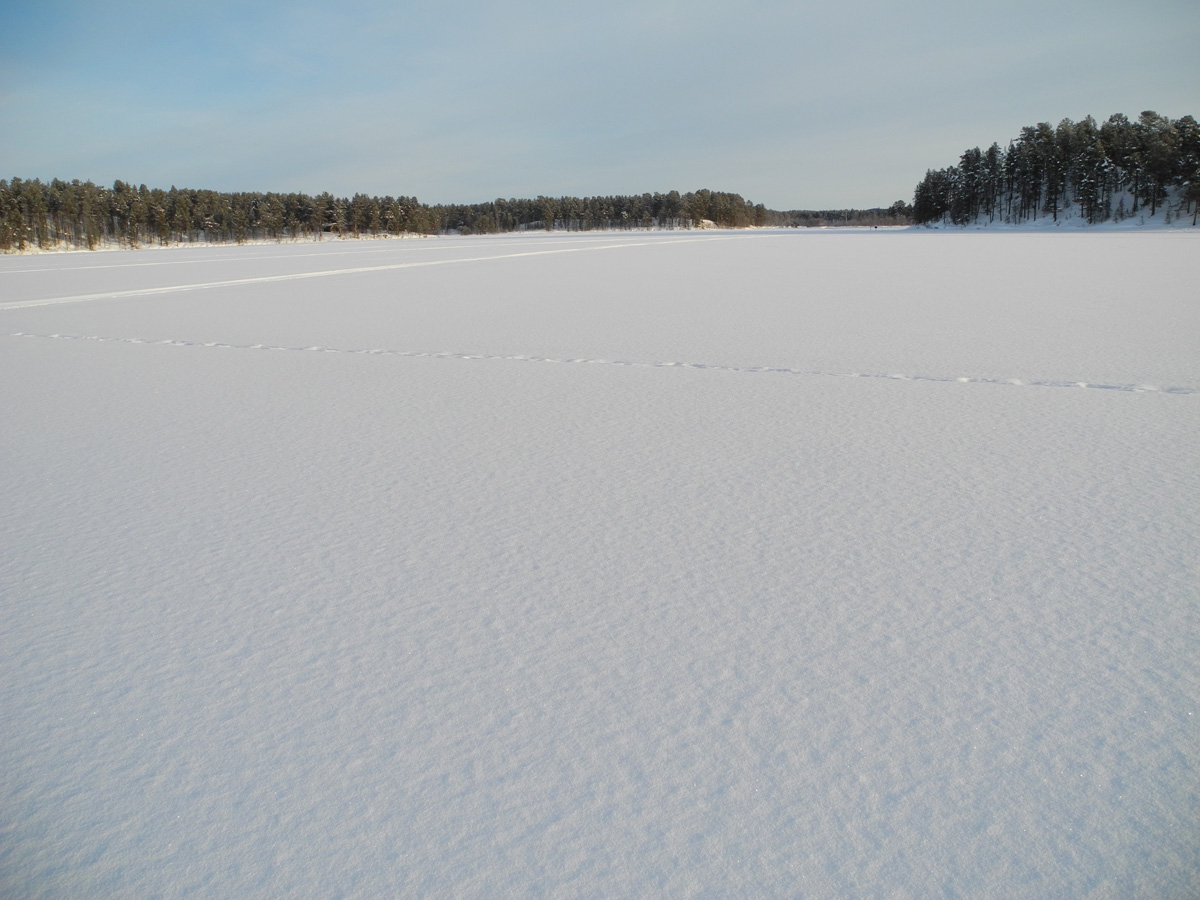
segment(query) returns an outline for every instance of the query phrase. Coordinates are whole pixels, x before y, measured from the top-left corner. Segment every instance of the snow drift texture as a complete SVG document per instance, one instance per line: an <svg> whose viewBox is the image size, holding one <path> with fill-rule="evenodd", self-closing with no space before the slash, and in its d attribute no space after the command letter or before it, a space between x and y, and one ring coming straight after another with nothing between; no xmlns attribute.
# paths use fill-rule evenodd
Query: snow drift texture
<svg viewBox="0 0 1200 900"><path fill-rule="evenodd" d="M1197 559L1200 554L1200 329L1193 234L792 234L613 235L371 242L0 259L0 595L0 894L16 897L1191 897L1200 878Z"/></svg>

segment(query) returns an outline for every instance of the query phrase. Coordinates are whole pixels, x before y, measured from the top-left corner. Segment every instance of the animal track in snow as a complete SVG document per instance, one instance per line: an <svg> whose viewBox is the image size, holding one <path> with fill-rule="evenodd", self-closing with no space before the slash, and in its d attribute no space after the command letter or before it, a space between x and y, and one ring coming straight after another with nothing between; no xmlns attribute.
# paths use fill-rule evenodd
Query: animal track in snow
<svg viewBox="0 0 1200 900"><path fill-rule="evenodd" d="M16 332L9 336L47 339L243 350L334 353L352 355L376 355L419 358L599 365L648 368L686 368L709 371L745 374L765 374L841 378L859 378L927 382L1057 388L1078 388L1133 393L1150 393L1189 395L1200 393L1200 388L1185 386L1166 386L1143 383L1116 384L1049 379L1037 380L980 376L948 376L894 373L844 372L765 366L741 366L700 362L664 361L651 362L611 359L541 357L522 354L507 355L405 350L378 348L353 349L318 346L285 346L191 341L176 339L148 340L144 339L55 333L43 334Z"/></svg>

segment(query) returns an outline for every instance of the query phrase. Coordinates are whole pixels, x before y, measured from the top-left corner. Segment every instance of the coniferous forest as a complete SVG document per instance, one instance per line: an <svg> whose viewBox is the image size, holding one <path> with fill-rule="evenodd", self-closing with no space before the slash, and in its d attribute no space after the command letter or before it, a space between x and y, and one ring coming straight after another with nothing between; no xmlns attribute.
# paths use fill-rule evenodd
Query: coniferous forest
<svg viewBox="0 0 1200 900"><path fill-rule="evenodd" d="M1135 121L1117 113L1099 125L1092 117L1026 126L1004 149L997 143L964 151L957 166L928 171L916 188L912 205L899 200L887 208L775 211L735 193L706 190L616 196L501 199L483 203L427 205L414 197L257 192L137 187L119 180L109 187L81 181L0 180L0 251L61 249L306 239L334 236L372 237L407 234L480 234L532 230L599 230L643 228L867 226L917 224L1021 223L1070 216L1094 224L1145 215L1190 216L1194 226L1200 213L1200 126L1191 115L1174 120L1146 110Z"/></svg>
<svg viewBox="0 0 1200 900"><path fill-rule="evenodd" d="M539 196L535 199L512 199L462 205L427 205L412 197L378 197L356 194L351 199L330 194L225 192L175 188L166 190L116 181L111 188L84 181L0 180L0 252L39 249L95 249L99 247L321 238L325 235L367 237L407 234L480 234L529 230L575 230L718 227L906 224L909 209L902 201L887 209L778 212L747 201L740 194L707 190L587 198Z"/></svg>
<svg viewBox="0 0 1200 900"><path fill-rule="evenodd" d="M1077 123L1065 118L1055 127L1046 122L1026 127L1004 149L994 142L986 151L976 147L964 152L957 166L928 171L916 188L911 217L918 224L944 223L954 225L982 222L1024 223L1047 217L1057 222L1065 213L1093 224L1159 213L1190 216L1194 226L1200 206L1200 126L1190 114L1174 121L1153 111L1143 111L1135 121L1116 113L1099 125L1090 115Z"/></svg>

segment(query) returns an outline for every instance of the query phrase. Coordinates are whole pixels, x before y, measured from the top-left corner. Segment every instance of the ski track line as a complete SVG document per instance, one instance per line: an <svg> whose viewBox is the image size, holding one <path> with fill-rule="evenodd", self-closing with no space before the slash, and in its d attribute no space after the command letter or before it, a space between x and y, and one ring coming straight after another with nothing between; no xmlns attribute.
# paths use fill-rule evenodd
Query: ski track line
<svg viewBox="0 0 1200 900"><path fill-rule="evenodd" d="M741 236L707 236L674 239L602 244L597 246L569 247L447 259L415 261L380 265L320 270L311 272L295 273L117 291L101 292L58 297L0 303L0 311L99 300L129 298L216 288L298 280L350 274L355 274L516 258L628 248L703 241L736 239Z"/></svg>
<svg viewBox="0 0 1200 900"><path fill-rule="evenodd" d="M224 256L216 257L200 256L205 251L225 249L228 245L187 245L162 248L169 250L197 251L197 257L160 260L149 262L124 262L58 267L22 268L0 268L0 276L8 275L65 271L73 272L104 269L157 267L181 265L206 265L216 263L308 258L317 257L327 258L351 255L367 255L398 251L403 246L406 251L411 249L403 244L399 246L393 241L384 246L339 248L313 252L280 253L230 257ZM463 245L428 243L440 238L422 238L410 248L425 252L434 251L452 251ZM523 243L543 242L554 238L531 237L512 240L497 240L491 246L510 246ZM579 238L578 241L592 243L613 238ZM729 237L722 235L711 235L712 238ZM285 246L301 246L300 243L289 244ZM404 239L408 244L416 239ZM314 246L321 246L320 242L312 242ZM91 251L63 251L68 252L95 252ZM40 256L27 258L40 260ZM160 248L151 248L156 252Z"/></svg>
<svg viewBox="0 0 1200 900"><path fill-rule="evenodd" d="M0 269L0 276L52 272L75 272L106 269L120 269L188 265L203 265L218 263L307 258L319 256L326 257L349 255L362 255L381 252L391 248L373 249L339 250L322 253L306 253L265 255L216 258L205 257L180 258L147 262L128 262L56 267ZM440 249L423 247L421 249Z"/></svg>
<svg viewBox="0 0 1200 900"><path fill-rule="evenodd" d="M7 336L27 338L238 350L333 353L347 355L368 355L416 358L598 365L640 368L677 368L741 374L768 374L810 377L879 379L901 381L1053 388L1070 388L1144 394L1193 395L1200 394L1200 388L1184 386L1165 386L1150 384L1113 384L1079 381L1007 378L979 376L947 376L891 373L843 372L764 366L746 366L693 362L667 361L647 362L611 359L537 357L523 354L506 355L388 349L384 348L352 349L317 346L304 347L191 341L176 339L149 340L133 338L54 333L46 334L15 332Z"/></svg>

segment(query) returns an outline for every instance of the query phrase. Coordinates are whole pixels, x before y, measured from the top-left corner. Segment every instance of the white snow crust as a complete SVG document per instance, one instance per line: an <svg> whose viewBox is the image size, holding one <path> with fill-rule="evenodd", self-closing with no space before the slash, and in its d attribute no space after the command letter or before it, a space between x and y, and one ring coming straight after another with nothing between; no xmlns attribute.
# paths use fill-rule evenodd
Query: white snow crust
<svg viewBox="0 0 1200 900"><path fill-rule="evenodd" d="M1196 233L783 232L507 236L0 258L0 896L25 898L726 897L1187 898L1200 882L1200 521L1200 319Z"/></svg>

